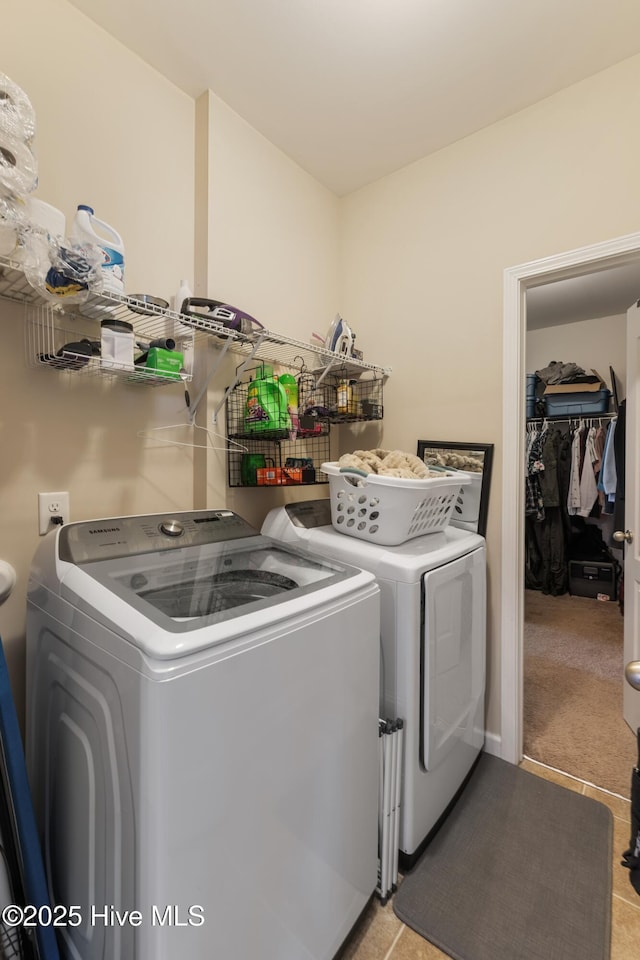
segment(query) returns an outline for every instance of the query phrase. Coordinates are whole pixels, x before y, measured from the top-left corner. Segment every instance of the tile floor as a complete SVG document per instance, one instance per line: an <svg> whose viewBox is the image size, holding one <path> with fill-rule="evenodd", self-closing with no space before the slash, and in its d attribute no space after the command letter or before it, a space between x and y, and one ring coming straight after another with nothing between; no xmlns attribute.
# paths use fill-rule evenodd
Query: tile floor
<svg viewBox="0 0 640 960"><path fill-rule="evenodd" d="M612 877L612 923L611 960L638 960L640 956L640 898L630 884L628 871L620 865L620 855L628 846L630 833L629 802L560 773L551 770L536 762L525 759L521 765L526 770L605 803L611 809L614 819ZM340 954L340 960L447 960L447 956L400 921L393 912L392 900L383 907L374 898Z"/></svg>

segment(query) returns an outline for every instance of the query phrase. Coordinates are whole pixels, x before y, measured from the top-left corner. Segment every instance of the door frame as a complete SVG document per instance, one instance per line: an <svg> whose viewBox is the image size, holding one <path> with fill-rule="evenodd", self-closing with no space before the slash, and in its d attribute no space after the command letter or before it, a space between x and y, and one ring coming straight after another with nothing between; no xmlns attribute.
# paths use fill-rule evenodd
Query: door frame
<svg viewBox="0 0 640 960"><path fill-rule="evenodd" d="M512 763L519 763L523 754L523 640L524 618L524 528L525 394L526 290L555 281L597 272L640 260L640 232L611 240L508 268L504 272L503 295L503 381L501 607L501 712L500 757Z"/></svg>

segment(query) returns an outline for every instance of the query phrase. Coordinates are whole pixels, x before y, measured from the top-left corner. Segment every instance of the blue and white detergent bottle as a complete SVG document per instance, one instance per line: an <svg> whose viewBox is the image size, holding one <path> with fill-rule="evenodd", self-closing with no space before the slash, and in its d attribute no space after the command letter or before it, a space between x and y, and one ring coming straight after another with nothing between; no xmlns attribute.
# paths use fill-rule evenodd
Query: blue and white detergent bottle
<svg viewBox="0 0 640 960"><path fill-rule="evenodd" d="M124 247L123 240L114 228L94 216L94 211L89 205L78 205L76 214L70 232L70 239L74 247L82 247L87 244L92 244L100 248L103 258L101 269L104 291L124 294Z"/></svg>

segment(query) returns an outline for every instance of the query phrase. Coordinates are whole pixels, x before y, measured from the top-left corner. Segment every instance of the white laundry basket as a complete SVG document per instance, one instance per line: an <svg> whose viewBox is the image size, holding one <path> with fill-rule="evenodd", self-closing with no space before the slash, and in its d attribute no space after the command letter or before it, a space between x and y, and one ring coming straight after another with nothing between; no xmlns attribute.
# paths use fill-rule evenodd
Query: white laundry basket
<svg viewBox="0 0 640 960"><path fill-rule="evenodd" d="M477 523L479 518L482 482L482 474L477 472L463 471L453 471L456 473L461 473L469 478L469 484L461 487L454 507L453 518L464 522Z"/></svg>
<svg viewBox="0 0 640 960"><path fill-rule="evenodd" d="M355 468L340 468L337 462L323 463L321 468L329 477L332 526L339 532L367 541L389 546L398 545L416 537L441 531L448 525L461 488L471 482L468 474L446 472L440 477L429 479L406 479L368 474Z"/></svg>

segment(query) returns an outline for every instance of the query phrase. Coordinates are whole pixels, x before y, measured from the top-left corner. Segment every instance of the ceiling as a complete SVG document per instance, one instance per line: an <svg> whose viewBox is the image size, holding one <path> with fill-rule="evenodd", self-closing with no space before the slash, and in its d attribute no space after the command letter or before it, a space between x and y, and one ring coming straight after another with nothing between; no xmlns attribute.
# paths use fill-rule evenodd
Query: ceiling
<svg viewBox="0 0 640 960"><path fill-rule="evenodd" d="M75 6L192 97L210 89L304 169L338 195L344 195L608 67L640 51L640 3L635 0L543 0L525 4L507 0L179 0L108 0L69 0Z"/></svg>
<svg viewBox="0 0 640 960"><path fill-rule="evenodd" d="M636 0L539 0L525 5L511 0L179 0L111 0L73 0L69 2L194 98L209 88L247 122L339 197L359 188L640 51L640 3ZM527 292L527 320L529 329L622 313L640 296L639 263L541 286Z"/></svg>
<svg viewBox="0 0 640 960"><path fill-rule="evenodd" d="M592 319L603 318L624 314L632 304L640 298L640 258L631 263L542 285L526 291L526 305L527 329L533 330Z"/></svg>

